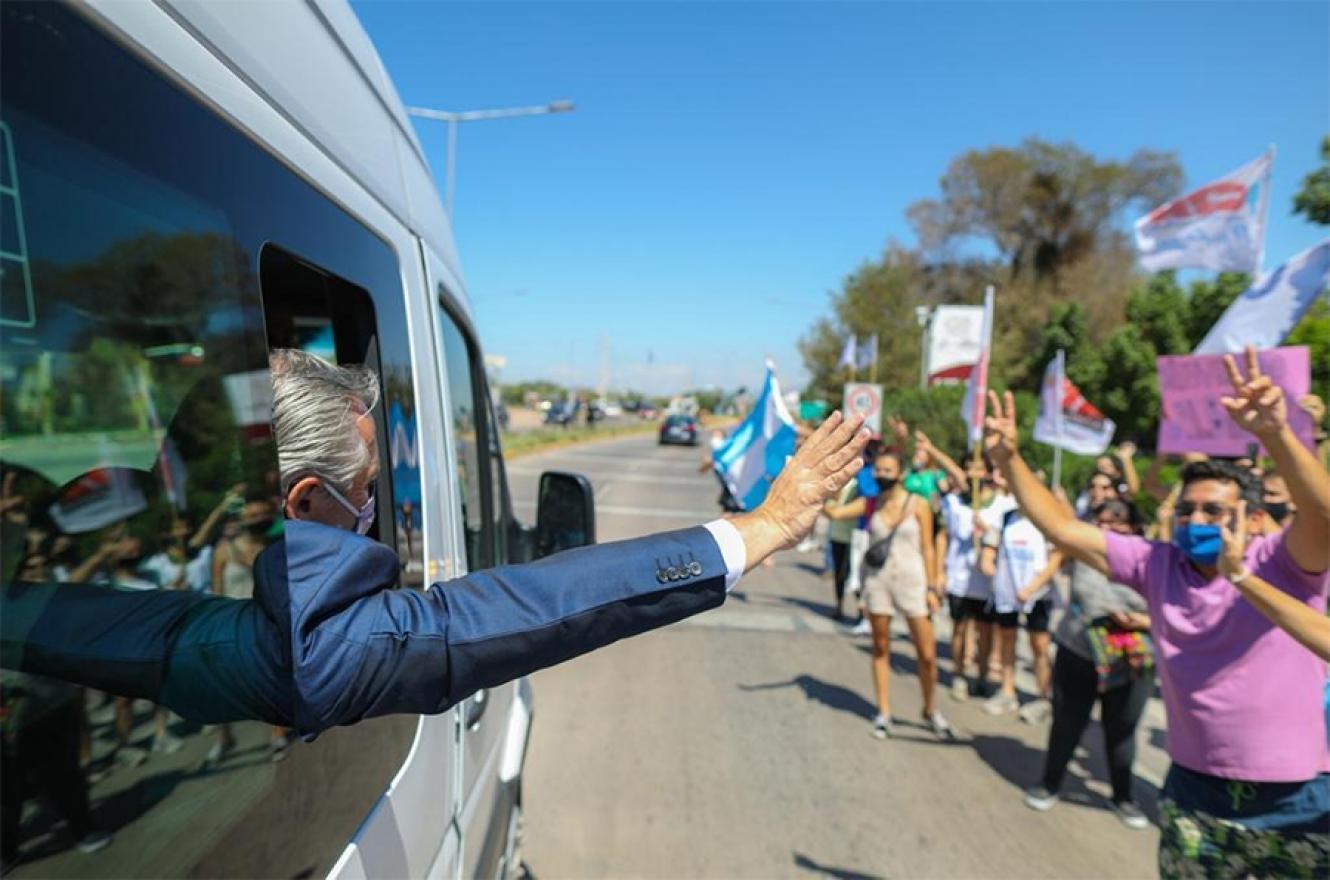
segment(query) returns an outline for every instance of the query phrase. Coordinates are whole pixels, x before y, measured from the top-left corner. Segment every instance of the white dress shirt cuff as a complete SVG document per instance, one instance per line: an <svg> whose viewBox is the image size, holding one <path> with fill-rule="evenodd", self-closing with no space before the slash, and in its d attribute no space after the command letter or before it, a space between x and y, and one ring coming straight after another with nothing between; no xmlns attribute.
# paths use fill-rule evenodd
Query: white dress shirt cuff
<svg viewBox="0 0 1330 880"><path fill-rule="evenodd" d="M727 520L717 519L703 525L711 534L718 546L727 569L725 585L727 593L733 589L743 574L746 566L746 549L741 535L736 527Z"/></svg>

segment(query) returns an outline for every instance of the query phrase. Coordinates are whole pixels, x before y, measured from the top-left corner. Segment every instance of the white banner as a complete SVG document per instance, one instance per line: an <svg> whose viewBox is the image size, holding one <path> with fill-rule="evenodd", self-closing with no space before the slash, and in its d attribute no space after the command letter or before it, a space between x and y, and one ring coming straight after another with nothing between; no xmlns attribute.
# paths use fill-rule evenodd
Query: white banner
<svg viewBox="0 0 1330 880"><path fill-rule="evenodd" d="M1182 268L1190 268L1225 271L1259 272L1265 231L1270 171L1273 160L1273 149L1235 171L1192 192L1161 205L1135 223L1135 233L1140 265L1148 271Z"/></svg>
<svg viewBox="0 0 1330 880"><path fill-rule="evenodd" d="M925 373L929 385L967 380L974 365L978 362L983 342L983 307L946 305L934 308L929 326Z"/></svg>
<svg viewBox="0 0 1330 880"><path fill-rule="evenodd" d="M1313 302L1325 292L1330 282L1330 238L1296 255L1286 263L1263 277L1233 302L1194 350L1196 354L1217 354L1235 352L1250 344L1261 350L1277 348L1281 344Z"/></svg>
<svg viewBox="0 0 1330 880"><path fill-rule="evenodd" d="M1065 353L1060 349L1046 369L1041 394L1041 408L1032 434L1036 441L1078 454L1089 455L1102 455L1112 442L1116 423L1107 418L1085 399L1079 390L1065 375Z"/></svg>
<svg viewBox="0 0 1330 880"><path fill-rule="evenodd" d="M967 433L971 450L976 447L983 435L987 399L987 382L990 357L994 302L994 289L991 285L986 288L983 308L980 353L974 368L969 377L961 410L961 416L967 423Z"/></svg>

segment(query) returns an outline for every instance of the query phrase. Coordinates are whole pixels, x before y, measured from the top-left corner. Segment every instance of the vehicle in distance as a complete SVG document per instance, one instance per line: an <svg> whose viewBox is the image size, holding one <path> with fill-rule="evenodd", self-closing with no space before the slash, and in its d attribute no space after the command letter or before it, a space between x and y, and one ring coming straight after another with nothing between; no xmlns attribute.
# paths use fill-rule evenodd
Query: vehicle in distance
<svg viewBox="0 0 1330 880"><path fill-rule="evenodd" d="M700 432L697 419L689 415L671 415L662 423L659 432L659 445L678 444L694 446L698 445Z"/></svg>

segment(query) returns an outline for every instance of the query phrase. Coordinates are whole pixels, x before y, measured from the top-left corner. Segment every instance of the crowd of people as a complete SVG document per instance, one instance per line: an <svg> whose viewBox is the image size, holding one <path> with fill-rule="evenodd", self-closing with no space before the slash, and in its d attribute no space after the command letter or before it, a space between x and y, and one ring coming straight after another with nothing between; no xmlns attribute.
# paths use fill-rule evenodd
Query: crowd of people
<svg viewBox="0 0 1330 880"><path fill-rule="evenodd" d="M834 618L843 621L848 599L862 614L849 632L872 635L872 678L878 711L870 732L882 739L892 736L888 643L892 614L904 615L915 654L926 725L941 739L955 736L936 704L938 663L932 616L945 600L952 625L950 695L957 702L980 696L989 715L1017 714L1032 725L1050 722L1042 775L1023 793L1026 806L1043 812L1056 806L1069 763L1098 704L1115 815L1130 829L1150 826L1133 789L1136 729L1157 686L1167 715L1166 746L1172 763L1160 794L1161 876L1330 877L1330 748L1328 744L1330 625L1325 603L1330 586L1330 470L1292 434L1282 390L1261 374L1254 351L1247 351L1245 376L1232 357L1226 360L1233 392L1217 403L1263 447L1272 467L1255 454L1229 460L1189 453L1174 486L1162 482L1158 463L1141 480L1130 443L1096 459L1093 473L1074 499L1032 470L1020 454L1013 397L992 395L983 444L964 465L896 418L883 439L870 444L861 476L826 505L829 568L834 584ZM1022 704L1015 684L1018 630L1026 631L1036 693ZM1321 424L1315 398L1298 402ZM1158 505L1150 520L1141 509Z"/></svg>

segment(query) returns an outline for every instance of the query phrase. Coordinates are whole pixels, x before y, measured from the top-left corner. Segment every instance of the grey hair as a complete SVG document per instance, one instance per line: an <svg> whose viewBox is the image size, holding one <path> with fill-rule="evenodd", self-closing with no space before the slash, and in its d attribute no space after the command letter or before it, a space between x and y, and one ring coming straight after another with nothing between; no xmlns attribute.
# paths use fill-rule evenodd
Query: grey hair
<svg viewBox="0 0 1330 880"><path fill-rule="evenodd" d="M270 367L273 385L273 426L277 443L281 490L284 496L295 481L306 476L317 475L330 481L339 491L348 492L355 478L371 464L369 448L355 427L362 412L370 412L379 400L378 376L364 365L338 366L298 349L274 349L270 354Z"/></svg>

